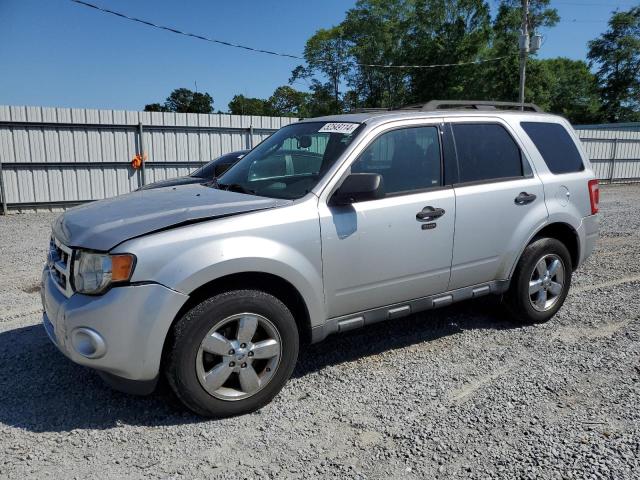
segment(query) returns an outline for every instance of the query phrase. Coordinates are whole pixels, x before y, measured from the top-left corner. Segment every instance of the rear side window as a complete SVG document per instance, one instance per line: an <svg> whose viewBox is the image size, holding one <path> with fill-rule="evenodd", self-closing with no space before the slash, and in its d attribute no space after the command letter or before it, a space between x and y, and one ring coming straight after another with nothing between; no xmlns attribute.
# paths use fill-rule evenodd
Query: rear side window
<svg viewBox="0 0 640 480"><path fill-rule="evenodd" d="M520 149L508 132L500 124L487 124L472 123L468 124L452 124L459 165L459 183L517 177L523 176L522 161Z"/></svg>
<svg viewBox="0 0 640 480"><path fill-rule="evenodd" d="M575 172L584 170L584 166L579 152L574 142L566 130L562 125L555 123L531 122L521 122L522 127L531 139L542 156L550 171L555 174L559 174Z"/></svg>

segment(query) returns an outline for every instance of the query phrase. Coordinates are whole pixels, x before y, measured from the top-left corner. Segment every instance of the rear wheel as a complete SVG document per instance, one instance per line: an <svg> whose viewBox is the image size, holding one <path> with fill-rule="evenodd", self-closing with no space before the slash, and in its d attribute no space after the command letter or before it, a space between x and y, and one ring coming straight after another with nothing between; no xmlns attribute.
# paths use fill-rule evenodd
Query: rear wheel
<svg viewBox="0 0 640 480"><path fill-rule="evenodd" d="M182 403L194 412L204 416L221 417L243 414L259 409L271 400L282 388L290 376L296 363L299 345L298 333L294 318L286 306L276 298L261 291L249 290L240 290L221 294L206 300L194 308L178 321L174 328L174 340L168 355L165 373L169 384Z"/></svg>
<svg viewBox="0 0 640 480"><path fill-rule="evenodd" d="M511 315L514 319L523 323L542 323L547 321L556 314L564 302L570 288L572 267L570 255L565 245L556 239L548 238L540 238L527 246L517 266L513 276L510 288L506 295L506 304Z"/></svg>

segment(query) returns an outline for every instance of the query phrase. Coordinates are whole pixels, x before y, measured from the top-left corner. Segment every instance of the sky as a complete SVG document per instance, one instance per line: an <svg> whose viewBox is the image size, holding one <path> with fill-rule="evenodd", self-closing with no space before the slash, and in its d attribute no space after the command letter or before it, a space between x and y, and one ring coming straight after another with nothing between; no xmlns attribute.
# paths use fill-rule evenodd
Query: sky
<svg viewBox="0 0 640 480"><path fill-rule="evenodd" d="M213 97L215 110L226 111L228 102L236 94L267 98L277 86L287 84L291 71L301 61L250 52L214 44L141 25L64 0L0 0L0 105L27 105L88 108L142 110L146 103L162 102L174 88L183 87L209 92ZM356 0L183 0L88 0L104 7L161 24L218 39L264 49L301 55L306 41L316 30L338 24ZM639 1L627 0L551 0L563 20L555 27L541 32L545 38L540 58L562 56L585 60L588 41L605 32L610 14L615 9L628 9ZM303 83L292 85L303 90L307 86ZM497 0L489 0L495 8Z"/></svg>

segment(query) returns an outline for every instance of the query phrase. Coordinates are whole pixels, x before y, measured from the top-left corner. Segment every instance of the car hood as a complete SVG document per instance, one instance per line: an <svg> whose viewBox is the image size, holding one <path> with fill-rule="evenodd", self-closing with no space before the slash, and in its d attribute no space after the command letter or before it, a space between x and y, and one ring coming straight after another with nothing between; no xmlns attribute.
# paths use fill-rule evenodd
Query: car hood
<svg viewBox="0 0 640 480"><path fill-rule="evenodd" d="M207 179L189 176L184 176L175 178L158 181L144 186L138 190L147 190L171 186L185 185L188 184L204 183L211 180L207 180Z"/></svg>
<svg viewBox="0 0 640 480"><path fill-rule="evenodd" d="M216 189L198 184L137 191L123 195L82 205L68 210L54 221L53 234L65 245L103 251L107 251L126 240L153 232L198 221L287 205L293 201L261 197Z"/></svg>

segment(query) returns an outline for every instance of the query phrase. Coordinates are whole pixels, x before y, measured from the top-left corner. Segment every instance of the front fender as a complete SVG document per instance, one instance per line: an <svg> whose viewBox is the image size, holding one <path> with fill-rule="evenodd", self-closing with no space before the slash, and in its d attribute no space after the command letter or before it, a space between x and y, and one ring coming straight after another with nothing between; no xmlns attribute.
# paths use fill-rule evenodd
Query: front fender
<svg viewBox="0 0 640 480"><path fill-rule="evenodd" d="M115 251L133 253L138 258L132 279L133 283L156 282L182 293L189 294L204 284L231 274L257 272L275 275L290 283L298 290L308 309L312 326L322 323L326 319L324 301L320 236L316 204L309 201L304 204L196 224L144 236L121 244Z"/></svg>
<svg viewBox="0 0 640 480"><path fill-rule="evenodd" d="M321 272L304 255L290 247L270 240L247 237L233 239L230 245L223 246L219 252L212 253L200 252L198 264L202 267L195 269L188 274L178 265L167 265L161 273L160 280L163 284L162 279L175 281L173 289L188 294L192 292L202 285L229 275L248 272L257 272L270 274L282 278L294 286L302 297L308 309L312 326L322 324L326 317L322 294L323 290ZM245 256L248 250L259 251L261 255Z"/></svg>

